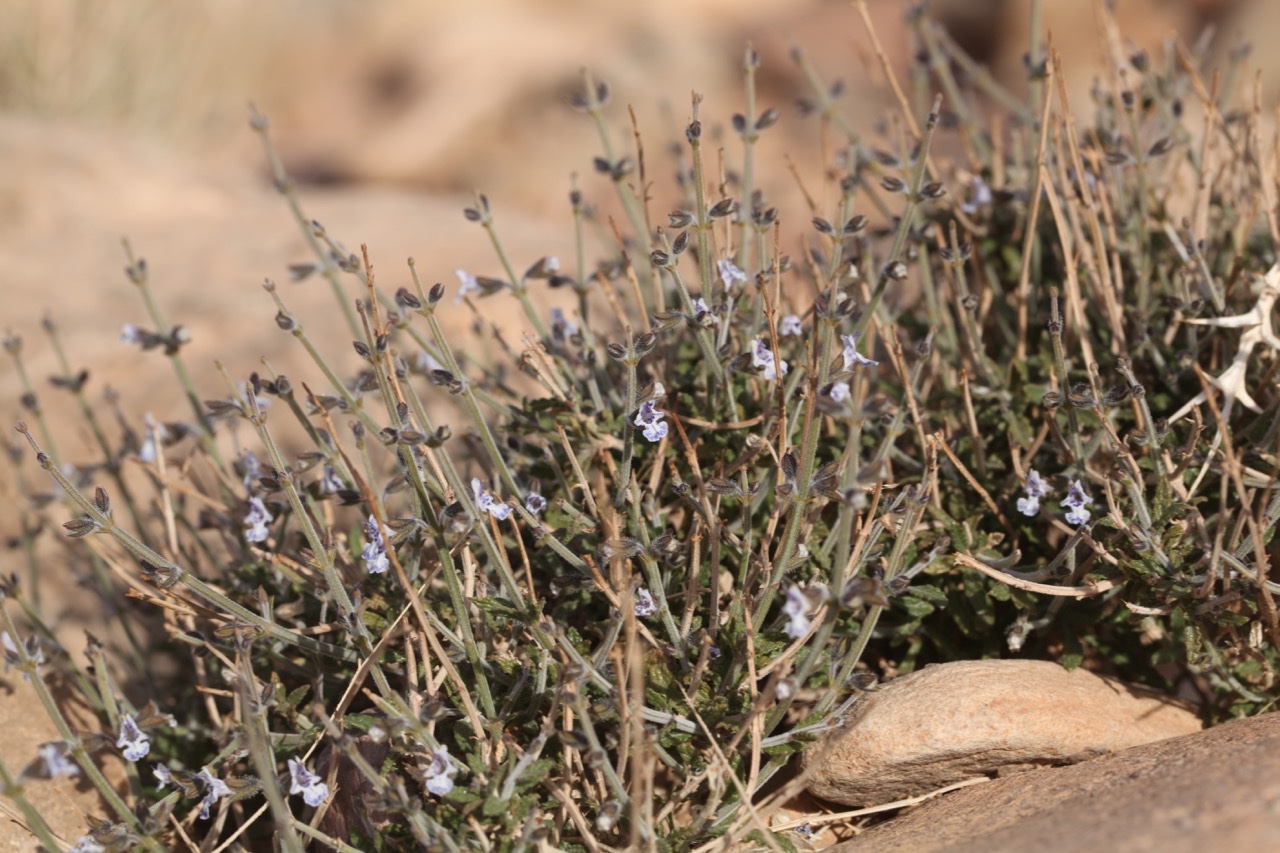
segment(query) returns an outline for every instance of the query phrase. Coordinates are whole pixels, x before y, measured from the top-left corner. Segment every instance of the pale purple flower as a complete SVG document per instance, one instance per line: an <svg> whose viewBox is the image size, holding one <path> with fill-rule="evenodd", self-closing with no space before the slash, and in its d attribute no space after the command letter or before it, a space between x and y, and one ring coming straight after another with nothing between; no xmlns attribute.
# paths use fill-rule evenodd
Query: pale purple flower
<svg viewBox="0 0 1280 853"><path fill-rule="evenodd" d="M472 478L472 489L477 508L482 512L486 512L500 521L506 520L510 515L511 509L507 504L496 499L487 491L483 489L481 481L477 478Z"/></svg>
<svg viewBox="0 0 1280 853"><path fill-rule="evenodd" d="M159 453L159 449L170 437L170 433L163 423L154 420L150 412L144 416L144 439L138 453L139 460L148 464L156 461Z"/></svg>
<svg viewBox="0 0 1280 853"><path fill-rule="evenodd" d="M150 747L149 737L138 726L132 715L125 714L120 717L120 733L116 743L117 747L123 750L123 754L126 759L133 762L139 761L149 753Z"/></svg>
<svg viewBox="0 0 1280 853"><path fill-rule="evenodd" d="M210 813L210 809L218 800L231 796L232 792L223 780L213 776L207 767L194 777L204 783L205 793L200 814L200 819L207 819Z"/></svg>
<svg viewBox="0 0 1280 853"><path fill-rule="evenodd" d="M643 435L648 441L655 443L666 437L668 433L668 426L663 420L665 412L656 409L654 401L650 400L641 405L634 419L634 424L643 428Z"/></svg>
<svg viewBox="0 0 1280 853"><path fill-rule="evenodd" d="M652 595L648 589L644 587L640 587L636 589L633 597L635 616L642 619L650 617L657 612L657 605Z"/></svg>
<svg viewBox="0 0 1280 853"><path fill-rule="evenodd" d="M40 745L37 749L38 768L42 778L53 778L61 776L73 777L79 775L81 769L67 757L68 746L66 742L56 741Z"/></svg>
<svg viewBox="0 0 1280 853"><path fill-rule="evenodd" d="M5 663L5 672L7 673L10 667L22 664L22 657L14 640L7 631L1 631L0 636L0 642ZM43 664L45 659L37 637L33 635L23 642L25 654L37 667ZM22 676L24 681L30 681L31 675L24 671Z"/></svg>
<svg viewBox="0 0 1280 853"><path fill-rule="evenodd" d="M306 805L315 807L321 805L329 794L328 786L322 781L320 777L307 769L301 760L294 758L289 758L288 765L291 777L290 795L302 793Z"/></svg>
<svg viewBox="0 0 1280 853"><path fill-rule="evenodd" d="M480 293L481 289L475 276L461 269L456 269L455 274L461 283L461 287L455 297L455 304L460 303L464 297L472 293Z"/></svg>
<svg viewBox="0 0 1280 853"><path fill-rule="evenodd" d="M973 214L982 206L989 204L993 201L993 195L991 187L979 176L974 176L970 182L969 193L969 200L960 205L962 211L968 214Z"/></svg>
<svg viewBox="0 0 1280 853"><path fill-rule="evenodd" d="M535 491L530 491L525 498L525 508L531 514L536 516L545 510L547 505L546 499L539 493Z"/></svg>
<svg viewBox="0 0 1280 853"><path fill-rule="evenodd" d="M427 790L434 795L442 797L450 793L454 786L453 778L457 775L458 771L451 761L446 747L438 746L433 752L432 761L423 773L423 777Z"/></svg>
<svg viewBox="0 0 1280 853"><path fill-rule="evenodd" d="M260 461L252 451L246 451L241 460L245 473L242 481L245 488L248 489L262 477L262 469Z"/></svg>
<svg viewBox="0 0 1280 853"><path fill-rule="evenodd" d="M120 342L129 345L140 344L142 340L141 330L135 324L127 323L122 325L119 338Z"/></svg>
<svg viewBox="0 0 1280 853"><path fill-rule="evenodd" d="M795 314L788 314L783 317L779 324L778 330L779 336L799 336L803 334L803 328L801 318Z"/></svg>
<svg viewBox="0 0 1280 853"><path fill-rule="evenodd" d="M719 275L724 285L726 292L731 291L734 285L739 283L744 284L748 281L746 273L735 265L731 259L723 259L718 262L717 266Z"/></svg>
<svg viewBox="0 0 1280 853"><path fill-rule="evenodd" d="M246 527L245 538L250 542L260 543L266 540L270 535L266 525L274 519L266 508L261 498L254 496L249 498L249 513L244 517L243 522Z"/></svg>
<svg viewBox="0 0 1280 853"><path fill-rule="evenodd" d="M803 636L811 629L811 623L805 614L809 607L809 603L803 592L798 586L794 584L787 590L782 612L789 617L784 631L789 637L798 638Z"/></svg>
<svg viewBox="0 0 1280 853"><path fill-rule="evenodd" d="M416 370L421 373L429 373L432 371L445 369L443 365L436 358L426 351L421 351L416 355L414 365Z"/></svg>
<svg viewBox="0 0 1280 853"><path fill-rule="evenodd" d="M550 310L551 328L552 335L555 340L562 342L576 334L578 330L578 325L568 318L562 309L554 307Z"/></svg>
<svg viewBox="0 0 1280 853"><path fill-rule="evenodd" d="M94 840L91 836L87 835L80 837L72 848L68 849L67 853L105 853L105 848Z"/></svg>
<svg viewBox="0 0 1280 853"><path fill-rule="evenodd" d="M1091 513L1086 507L1093 502L1084 490L1083 484L1077 479L1068 486L1067 495L1060 504L1070 510L1066 515L1067 522L1077 526L1083 525L1089 521Z"/></svg>
<svg viewBox="0 0 1280 853"><path fill-rule="evenodd" d="M323 469L323 474L319 486L319 490L321 494L335 494L346 487L333 466L326 464Z"/></svg>
<svg viewBox="0 0 1280 853"><path fill-rule="evenodd" d="M700 297L692 301L695 319L710 325L719 325L719 319L712 311L710 307L704 299Z"/></svg>
<svg viewBox="0 0 1280 853"><path fill-rule="evenodd" d="M851 398L851 391L848 383L841 381L831 383L828 395L832 401L838 403L846 401Z"/></svg>
<svg viewBox="0 0 1280 853"><path fill-rule="evenodd" d="M361 557L365 562L367 571L371 574L385 573L390 567L390 561L386 551L386 547L384 537L374 516L370 514L363 526L365 537L365 544L362 550Z"/></svg>
<svg viewBox="0 0 1280 853"><path fill-rule="evenodd" d="M1050 492L1049 486L1035 469L1030 469L1023 490L1025 496L1017 500L1017 510L1028 517L1036 516L1040 509L1040 498L1047 496Z"/></svg>
<svg viewBox="0 0 1280 853"><path fill-rule="evenodd" d="M879 362L865 357L856 351L856 342L860 334L855 333L850 335L842 335L841 339L844 344L842 355L845 370L850 370L855 366L866 366L871 367L878 366Z"/></svg>
<svg viewBox="0 0 1280 853"><path fill-rule="evenodd" d="M153 769L153 773L158 781L157 789L163 789L169 785L173 784L173 779L171 770L164 763L158 763Z"/></svg>
<svg viewBox="0 0 1280 853"><path fill-rule="evenodd" d="M757 339L753 342L752 353L752 366L762 369L762 377L768 381L774 381L780 376L785 376L789 367L785 360L777 360L764 339Z"/></svg>

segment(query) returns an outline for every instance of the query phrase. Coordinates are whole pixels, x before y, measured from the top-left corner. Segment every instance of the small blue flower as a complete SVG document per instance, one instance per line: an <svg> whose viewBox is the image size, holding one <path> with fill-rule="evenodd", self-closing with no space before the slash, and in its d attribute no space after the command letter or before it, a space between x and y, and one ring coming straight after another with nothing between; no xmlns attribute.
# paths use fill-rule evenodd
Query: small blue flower
<svg viewBox="0 0 1280 853"><path fill-rule="evenodd" d="M842 355L845 370L850 370L855 366L864 366L871 367L878 366L879 362L868 358L856 352L856 342L860 335L856 333L849 335L842 335L841 339L844 344Z"/></svg>
<svg viewBox="0 0 1280 853"><path fill-rule="evenodd" d="M1023 489L1025 497L1017 499L1017 510L1027 516L1032 517L1038 514L1040 507L1040 498L1047 496L1051 492L1048 486L1036 469L1030 469Z"/></svg>
<svg viewBox="0 0 1280 853"><path fill-rule="evenodd" d="M127 323L122 325L119 339L121 343L130 345L142 343L142 335L139 327L131 323Z"/></svg>
<svg viewBox="0 0 1280 853"><path fill-rule="evenodd" d="M663 420L665 412L656 409L654 401L650 400L641 405L634 420L635 425L643 428L644 437L649 441L655 443L666 437L668 433L668 426Z"/></svg>
<svg viewBox="0 0 1280 853"><path fill-rule="evenodd" d="M734 285L739 283L744 284L748 281L746 273L735 265L732 260L726 259L721 259L717 265L719 275L724 285L726 292L732 291Z"/></svg>
<svg viewBox="0 0 1280 853"><path fill-rule="evenodd" d="M200 820L209 818L210 809L218 800L232 795L231 791L224 781L212 775L206 766L194 777L204 783L205 793L200 814Z"/></svg>
<svg viewBox="0 0 1280 853"><path fill-rule="evenodd" d="M67 853L105 853L105 848L88 835L80 837L74 846L68 849Z"/></svg>
<svg viewBox="0 0 1280 853"><path fill-rule="evenodd" d="M1060 505L1071 510L1065 515L1068 523L1078 526L1086 524L1091 517L1091 513L1086 507L1093 502L1084 490L1083 484L1078 478L1068 486L1067 495Z"/></svg>
<svg viewBox="0 0 1280 853"><path fill-rule="evenodd" d="M245 538L250 542L260 543L266 540L270 535L266 525L274 519L266 508L261 498L254 496L249 499L249 513L244 517L243 522L246 527Z"/></svg>
<svg viewBox="0 0 1280 853"><path fill-rule="evenodd" d="M530 491L525 498L525 508L531 514L536 516L545 510L547 505L546 499L539 493L535 491Z"/></svg>
<svg viewBox="0 0 1280 853"><path fill-rule="evenodd" d="M150 749L149 737L138 726L132 715L125 714L120 717L120 733L116 743L117 747L123 750L123 754L126 759L133 762L140 760L148 754Z"/></svg>
<svg viewBox="0 0 1280 853"><path fill-rule="evenodd" d="M486 512L500 521L505 520L510 516L511 509L507 504L496 499L488 492L484 490L481 481L477 478L472 478L473 495L478 509L482 512Z"/></svg>
<svg viewBox="0 0 1280 853"><path fill-rule="evenodd" d="M845 382L840 381L830 384L828 395L832 401L838 403L846 401L851 398L850 386Z"/></svg>
<svg viewBox="0 0 1280 853"><path fill-rule="evenodd" d="M648 618L657 612L657 605L652 595L648 589L644 587L638 587L633 595L634 609L636 618Z"/></svg>
<svg viewBox="0 0 1280 853"><path fill-rule="evenodd" d="M793 584L785 594L786 598L783 607L783 613L788 616L788 622L785 628L785 632L789 637L796 638L804 636L811 629L811 623L805 614L809 607L809 603L803 592L798 586Z"/></svg>
<svg viewBox="0 0 1280 853"><path fill-rule="evenodd" d="M390 561L386 551L386 546L383 534L374 516L370 514L363 526L365 537L365 543L360 556L365 562L367 571L371 574L385 573L390 567Z"/></svg>
<svg viewBox="0 0 1280 853"><path fill-rule="evenodd" d="M801 318L795 314L788 314L783 317L779 324L779 336L799 336L803 334L803 328Z"/></svg>
<svg viewBox="0 0 1280 853"><path fill-rule="evenodd" d="M454 787L453 778L457 775L458 771L451 761L447 749L443 746L439 746L433 752L432 762L424 771L423 776L426 788L430 793L443 797L450 793Z"/></svg>
<svg viewBox="0 0 1280 853"><path fill-rule="evenodd" d="M762 369L762 377L768 381L773 381L786 374L789 366L785 360L776 360L773 353L764 339L757 339L753 342L752 353L752 366Z"/></svg>
<svg viewBox="0 0 1280 853"><path fill-rule="evenodd" d="M294 758L289 758L288 765L291 777L290 795L302 793L306 805L315 807L322 804L329 794L328 786L322 781L320 777L307 769L301 760Z"/></svg>

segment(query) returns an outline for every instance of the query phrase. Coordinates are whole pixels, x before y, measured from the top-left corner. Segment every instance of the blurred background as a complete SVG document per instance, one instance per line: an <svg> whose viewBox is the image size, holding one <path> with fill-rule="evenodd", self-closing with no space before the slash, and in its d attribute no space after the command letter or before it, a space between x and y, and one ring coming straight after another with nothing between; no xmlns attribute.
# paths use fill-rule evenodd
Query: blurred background
<svg viewBox="0 0 1280 853"><path fill-rule="evenodd" d="M220 357L235 377L259 368L264 357L286 372L299 363L297 347L270 322L275 309L260 287L265 278L280 280L286 301L313 333L347 354L348 336L326 288L314 281L288 285L287 265L310 259L302 235L272 185L258 141L246 124L250 103L267 116L286 166L298 180L305 210L351 250L368 243L383 288L409 284L405 259L414 255L424 280L456 287L455 268L493 276L500 272L484 232L460 215L479 190L494 204L497 228L517 270L545 255L573 254L569 190L576 180L589 202L608 204L613 191L591 166L602 147L590 120L566 105L586 68L613 87L608 120L616 149L634 151L629 106L643 141L657 220L676 203L670 147L690 117L690 92L704 95L703 122L731 168L740 151L727 122L743 106L742 55L749 43L761 53L757 108L777 107L782 118L760 143L758 178L787 223L808 221L797 181L821 193L835 135L795 107L810 88L790 52L800 45L824 80L844 82L840 112L858 132L885 135L884 148L901 148L902 133L870 40L855 7L845 0L649 0L640 4L591 0L202 0L0 0L0 252L6 260L0 292L0 327L24 338L23 358L43 399L57 399L44 380L60 370L40 322L49 317L62 331L74 368L89 367L93 395L114 386L126 412L181 417L186 403L165 392L170 369L163 358L117 342L121 323L146 323L139 297L124 275L123 237L147 263L167 322L185 324L193 340L183 352L199 385L214 397L222 391L212 360ZM1085 117L1108 56L1142 49L1161 57L1174 37L1198 46L1207 69L1247 65L1258 72L1225 74L1224 104L1248 105L1259 80L1268 115L1280 90L1280 53L1263 43L1246 55L1244 37L1280 32L1280 3L1269 0L1117 0L1111 3L1123 40L1109 42L1099 14L1106 0L1042 0L1042 26L1060 52L1073 107ZM1024 93L1031 0L932 0L929 7L959 43L1013 93ZM909 82L915 49L906 1L868 0L869 12L895 74ZM518 346L521 321L507 299L485 301L485 321L507 326ZM8 359L0 369L0 401L17 418L22 384ZM461 336L479 318L451 304L446 319ZM912 92L921 116L933 94L927 82Z"/></svg>
<svg viewBox="0 0 1280 853"><path fill-rule="evenodd" d="M823 154L816 122L794 109L807 84L788 52L800 44L826 79L845 82L842 110L855 127L870 131L891 102L863 25L847 0L649 0L640 4L591 0L190 0L0 0L0 246L9 258L0 300L5 325L27 332L50 310L99 354L137 305L121 274L123 236L149 260L174 322L219 329L221 346L243 326L263 336L255 308L268 309L257 284L306 256L283 203L272 197L261 150L245 122L250 102L269 117L287 168L302 184L308 210L352 249L368 241L382 270L400 276L406 255L415 254L429 280L450 278L454 266L492 273L483 233L463 222L458 210L476 190L489 194L519 264L566 248L570 178L577 173L589 198L609 194L590 166L601 147L589 120L565 106L585 67L614 87L610 119L617 146L631 143L626 106L634 108L656 190L667 193L674 168L665 147L688 121L690 91L705 94L704 124L721 131L743 102L741 56L748 42L762 53L759 107L777 106L783 116L761 153L766 190L785 196L796 187L781 160L790 157L802 179L820 182ZM1170 34L1206 42L1223 61L1242 35L1277 31L1280 3L1243 0L1118 0L1112 5L1129 46L1156 51ZM932 0L930 8L962 45L1014 92L1023 90L1030 0ZM1074 105L1084 110L1107 48L1095 11L1104 0L1043 0L1043 24L1062 54ZM906 1L868 0L880 41L904 81L914 51ZM1261 45L1251 58L1269 82L1280 66L1280 54ZM317 288L299 288L296 297L307 300Z"/></svg>

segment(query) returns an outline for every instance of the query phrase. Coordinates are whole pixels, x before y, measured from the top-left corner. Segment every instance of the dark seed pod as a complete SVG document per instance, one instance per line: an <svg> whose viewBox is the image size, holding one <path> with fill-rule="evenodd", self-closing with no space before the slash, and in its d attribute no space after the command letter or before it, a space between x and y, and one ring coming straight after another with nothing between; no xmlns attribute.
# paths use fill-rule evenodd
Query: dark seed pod
<svg viewBox="0 0 1280 853"><path fill-rule="evenodd" d="M824 234L829 235L834 234L834 229L830 222L820 217L814 217L812 223L815 229Z"/></svg>
<svg viewBox="0 0 1280 853"><path fill-rule="evenodd" d="M907 278L908 272L906 264L900 261L893 261L886 265L884 269L884 275L891 280L901 281Z"/></svg>
<svg viewBox="0 0 1280 853"><path fill-rule="evenodd" d="M737 210L737 204L735 200L730 198L725 198L720 201L709 210L709 218L720 218L729 215Z"/></svg>
<svg viewBox="0 0 1280 853"><path fill-rule="evenodd" d="M421 308L422 304L420 299L405 288L399 288L395 295L395 302L402 310L417 310Z"/></svg>
<svg viewBox="0 0 1280 853"><path fill-rule="evenodd" d="M1108 390L1104 396L1103 400L1104 406L1113 407L1120 405L1130 397L1130 387L1123 384L1117 385Z"/></svg>
<svg viewBox="0 0 1280 853"><path fill-rule="evenodd" d="M683 230L676 238L673 243L671 248L673 254L678 255L685 251L689 242L689 233Z"/></svg>
<svg viewBox="0 0 1280 853"><path fill-rule="evenodd" d="M848 220L844 226L843 231L846 236L852 236L857 234L864 230L867 226L868 220L866 216L858 214Z"/></svg>
<svg viewBox="0 0 1280 853"><path fill-rule="evenodd" d="M881 184L882 188L891 193L904 193L906 190L906 185L904 181L894 176L886 176L881 179Z"/></svg>
<svg viewBox="0 0 1280 853"><path fill-rule="evenodd" d="M777 123L780 117L778 110L772 107L763 111L757 119L755 125L755 129L757 132L765 130Z"/></svg>

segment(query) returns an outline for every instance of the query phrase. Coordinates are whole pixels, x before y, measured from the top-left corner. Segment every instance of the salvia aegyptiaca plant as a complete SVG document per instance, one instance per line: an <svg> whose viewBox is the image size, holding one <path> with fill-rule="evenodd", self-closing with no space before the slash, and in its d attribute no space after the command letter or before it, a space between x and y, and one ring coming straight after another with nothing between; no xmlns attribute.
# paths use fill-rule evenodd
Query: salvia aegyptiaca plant
<svg viewBox="0 0 1280 853"><path fill-rule="evenodd" d="M20 369L25 347L54 346L65 368L52 391L29 383L11 454L25 536L7 563L35 554L34 537L78 539L58 571L86 580L129 631L121 648L58 649L39 606L36 558L4 583L5 662L33 683L62 740L32 747L30 766L3 768L4 784L33 834L50 850L59 844L21 792L53 776L85 776L103 795L77 850L225 849L228 844L347 850L797 849L811 825L778 824L774 817L805 784L800 761L881 678L933 662L1019 655L1087 666L1199 700L1208 722L1272 708L1278 627L1268 552L1279 514L1277 393L1275 141L1226 88L1212 101L1193 54L1119 56L1087 109L1070 110L1056 57L1033 43L1025 97L1000 88L924 13L911 20L919 58L880 134L859 135L840 104L843 85L793 54L810 85L797 110L756 103L757 53L745 50L743 111L725 120L694 98L677 157L678 210L653 211L636 153L621 150L609 86L588 77L570 105L592 121L602 141L594 177L570 193L564 220L577 236L576 258L511 259L502 247L502 198L478 194L463 214L495 248L494 274L423 283L414 268L382 274L304 213L305 195L285 174L262 116L251 117L279 189L315 253L291 274L331 286L354 346L314 339L274 282L243 321L294 339L311 365L300 375L226 375L223 388L195 388L182 362L187 337L143 259L129 254L127 271L148 317L121 335L141 359L168 359L191 412L181 423L146 422L63 357L63 331L50 321L40 342L5 342ZM781 213L759 190L758 139L792 121L831 141L820 203ZM519 301L522 334L492 336L481 360L455 317L511 298ZM78 690L97 715L96 729L72 729L46 686L55 675ZM79 413L96 447L58 448L47 422ZM186 662L179 677L150 678L145 663L158 648ZM545 288L576 295L576 310L544 310ZM126 764L118 785L103 777L100 757L115 751ZM596 211L605 200L619 212L611 229Z"/></svg>

